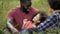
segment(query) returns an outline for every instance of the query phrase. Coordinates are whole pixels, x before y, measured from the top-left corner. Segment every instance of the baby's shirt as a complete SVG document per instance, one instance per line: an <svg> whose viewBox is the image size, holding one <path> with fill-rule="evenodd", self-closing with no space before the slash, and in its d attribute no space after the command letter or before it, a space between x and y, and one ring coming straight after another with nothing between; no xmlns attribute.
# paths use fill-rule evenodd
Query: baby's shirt
<svg viewBox="0 0 60 34"><path fill-rule="evenodd" d="M32 28L33 26L32 27L32 22L31 21L27 21L26 26L25 24L26 28Z"/></svg>

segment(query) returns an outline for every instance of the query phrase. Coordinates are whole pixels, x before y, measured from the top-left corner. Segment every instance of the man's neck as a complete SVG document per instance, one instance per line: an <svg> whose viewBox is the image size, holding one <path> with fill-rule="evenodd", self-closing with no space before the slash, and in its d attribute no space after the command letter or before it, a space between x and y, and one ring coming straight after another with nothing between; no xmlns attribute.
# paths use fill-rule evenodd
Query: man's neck
<svg viewBox="0 0 60 34"><path fill-rule="evenodd" d="M60 10L55 10L56 12L60 12Z"/></svg>
<svg viewBox="0 0 60 34"><path fill-rule="evenodd" d="M21 9L24 13L28 14L30 12L28 10L23 7L21 7Z"/></svg>
<svg viewBox="0 0 60 34"><path fill-rule="evenodd" d="M56 10L53 12L60 12L60 10Z"/></svg>

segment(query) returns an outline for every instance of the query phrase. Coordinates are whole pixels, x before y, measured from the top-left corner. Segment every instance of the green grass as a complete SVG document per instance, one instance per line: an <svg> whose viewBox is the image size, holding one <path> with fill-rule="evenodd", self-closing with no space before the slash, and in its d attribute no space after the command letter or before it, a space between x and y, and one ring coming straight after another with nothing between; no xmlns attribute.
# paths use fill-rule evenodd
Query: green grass
<svg viewBox="0 0 60 34"><path fill-rule="evenodd" d="M20 3L19 0L0 0L0 33L1 34L1 32L3 31L3 27L4 29L6 25L6 17L8 10L17 6L21 4ZM47 5L48 6L47 0L32 0L32 7L34 7L40 10L42 10L46 11L48 15L50 15L50 11L49 13L48 9ZM58 30L59 31L60 31L60 29L56 28L50 28L49 27L48 32L45 33L50 34L56 34ZM60 32L58 32L58 33L59 33Z"/></svg>

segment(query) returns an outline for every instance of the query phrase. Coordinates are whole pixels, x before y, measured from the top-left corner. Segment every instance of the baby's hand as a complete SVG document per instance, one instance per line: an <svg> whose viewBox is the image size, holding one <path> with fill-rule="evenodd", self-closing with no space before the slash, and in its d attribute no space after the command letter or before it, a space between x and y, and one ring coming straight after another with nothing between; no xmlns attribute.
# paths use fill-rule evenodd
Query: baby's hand
<svg viewBox="0 0 60 34"><path fill-rule="evenodd" d="M34 24L31 25L33 26L31 27L36 28L36 25Z"/></svg>

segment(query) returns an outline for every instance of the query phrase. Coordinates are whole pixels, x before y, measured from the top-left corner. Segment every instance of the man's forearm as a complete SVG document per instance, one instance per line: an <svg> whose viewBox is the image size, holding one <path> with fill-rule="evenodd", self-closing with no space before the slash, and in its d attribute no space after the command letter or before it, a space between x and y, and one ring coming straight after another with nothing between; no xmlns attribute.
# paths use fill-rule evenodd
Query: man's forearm
<svg viewBox="0 0 60 34"><path fill-rule="evenodd" d="M7 22L7 26L11 31L16 30L14 26L12 25L13 21L10 19L8 19Z"/></svg>
<svg viewBox="0 0 60 34"><path fill-rule="evenodd" d="M14 28L13 25L8 22L7 23L8 28L13 29Z"/></svg>
<svg viewBox="0 0 60 34"><path fill-rule="evenodd" d="M10 29L13 34L20 34L20 33L13 25L8 22L7 21L7 25L9 29Z"/></svg>

